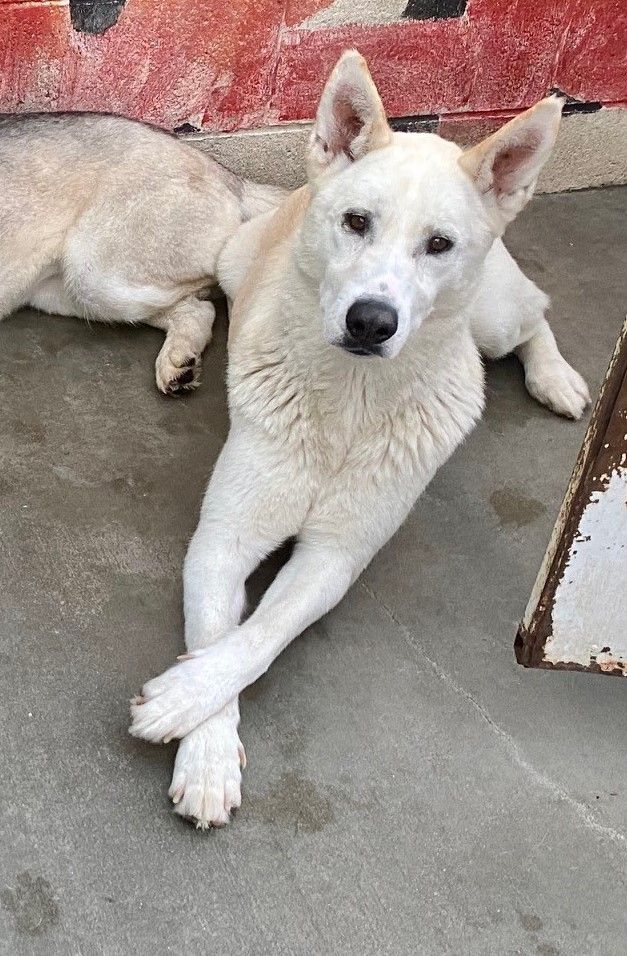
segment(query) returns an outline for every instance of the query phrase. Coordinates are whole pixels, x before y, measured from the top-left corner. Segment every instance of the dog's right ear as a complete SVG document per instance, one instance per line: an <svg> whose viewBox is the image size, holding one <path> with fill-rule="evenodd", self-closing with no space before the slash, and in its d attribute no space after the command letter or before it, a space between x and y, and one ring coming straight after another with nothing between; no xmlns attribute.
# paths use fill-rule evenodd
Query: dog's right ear
<svg viewBox="0 0 627 956"><path fill-rule="evenodd" d="M390 144L392 135L379 94L363 57L355 50L348 50L343 53L330 76L323 90L309 147L308 160L309 180L316 180L322 173L338 171L371 151Z"/></svg>

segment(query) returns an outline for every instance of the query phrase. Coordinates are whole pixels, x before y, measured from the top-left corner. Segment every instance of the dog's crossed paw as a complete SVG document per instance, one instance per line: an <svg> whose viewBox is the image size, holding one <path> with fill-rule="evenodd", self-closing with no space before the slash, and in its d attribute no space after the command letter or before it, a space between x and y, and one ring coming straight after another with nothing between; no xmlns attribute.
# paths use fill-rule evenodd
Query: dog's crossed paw
<svg viewBox="0 0 627 956"><path fill-rule="evenodd" d="M184 737L207 718L219 711L230 698L215 701L206 678L205 651L182 655L178 663L145 684L140 694L131 700L131 724L129 733L153 743L167 743L176 738Z"/></svg>
<svg viewBox="0 0 627 956"><path fill-rule="evenodd" d="M131 716L130 734L153 743L168 743L173 739L183 737L194 729L201 720L190 718L190 711L194 710L193 697L186 681L177 679L176 668L172 668L143 686L141 693L132 699L130 708Z"/></svg>
<svg viewBox="0 0 627 956"><path fill-rule="evenodd" d="M251 672L250 650L244 637L239 635L236 630L232 634L224 637L208 647L189 652L179 657L179 662L145 684L140 694L131 701L131 734L154 743L166 743L175 738L183 738L208 718L218 713L262 672Z"/></svg>
<svg viewBox="0 0 627 956"><path fill-rule="evenodd" d="M196 825L200 829L225 826L229 821L232 814L241 804L241 770L246 764L245 753L237 732L237 720L220 714L199 726L181 741L178 750L169 795L174 805L175 812Z"/></svg>

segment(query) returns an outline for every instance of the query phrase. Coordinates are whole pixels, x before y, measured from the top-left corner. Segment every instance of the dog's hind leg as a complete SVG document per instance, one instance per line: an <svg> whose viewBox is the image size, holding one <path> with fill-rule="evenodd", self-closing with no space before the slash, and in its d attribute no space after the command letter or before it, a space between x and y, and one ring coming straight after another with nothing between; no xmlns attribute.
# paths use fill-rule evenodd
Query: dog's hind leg
<svg viewBox="0 0 627 956"><path fill-rule="evenodd" d="M155 368L157 386L164 394L172 395L198 387L202 353L210 341L216 312L212 302L192 296L188 296L169 309L143 320L148 324L164 330L166 334L166 338L157 358Z"/></svg>
<svg viewBox="0 0 627 956"><path fill-rule="evenodd" d="M585 381L568 363L561 354L545 316L550 300L533 282L524 275L501 241L497 239L486 261L481 285L470 309L472 331L476 343L483 354L490 359L498 359L514 351L524 365L526 389L537 400L558 414L575 419L580 418L591 399Z"/></svg>

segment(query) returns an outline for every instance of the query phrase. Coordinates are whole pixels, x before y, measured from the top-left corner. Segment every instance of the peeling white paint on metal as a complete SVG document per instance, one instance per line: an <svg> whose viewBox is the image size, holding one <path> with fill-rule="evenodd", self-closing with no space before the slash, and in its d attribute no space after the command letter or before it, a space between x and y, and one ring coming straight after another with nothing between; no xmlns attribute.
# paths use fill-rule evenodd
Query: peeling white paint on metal
<svg viewBox="0 0 627 956"><path fill-rule="evenodd" d="M621 668L627 676L627 470L622 464L613 470L603 489L593 492L581 518L578 532L570 548L567 566L557 587L552 612L552 634L546 641L544 659L551 663L574 663L586 667L595 662L603 669Z"/></svg>
<svg viewBox="0 0 627 956"><path fill-rule="evenodd" d="M589 428L585 436L581 452L571 478L555 524L551 534L550 540L528 602L523 619L523 625L527 628L531 627L534 614L541 600L544 588L562 538L575 495L579 486L585 463L585 458L593 439L593 433Z"/></svg>

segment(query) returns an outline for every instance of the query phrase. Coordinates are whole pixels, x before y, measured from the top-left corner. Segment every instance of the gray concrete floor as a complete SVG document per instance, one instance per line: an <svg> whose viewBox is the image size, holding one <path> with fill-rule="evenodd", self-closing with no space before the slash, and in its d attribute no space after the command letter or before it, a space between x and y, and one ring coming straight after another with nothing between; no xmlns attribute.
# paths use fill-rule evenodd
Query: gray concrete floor
<svg viewBox="0 0 627 956"><path fill-rule="evenodd" d="M202 835L172 814L166 796L174 749L145 746L127 735L127 699L181 650L181 564L206 479L226 435L224 318L207 355L202 389L188 399L164 399L153 387L152 366L161 338L153 330L106 327L23 312L0 326L0 953L212 953L223 954L624 954L625 920L627 686L615 677L524 671L514 661L513 640L586 426L557 419L527 397L514 359L490 367L488 412L475 433L434 480L409 519L338 608L289 648L261 681L244 694L242 732L249 756L243 805L230 828ZM522 265L553 297L552 322L565 353L597 391L624 315L627 189L538 198L510 232L509 243Z"/></svg>

